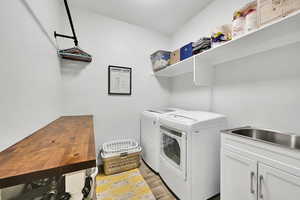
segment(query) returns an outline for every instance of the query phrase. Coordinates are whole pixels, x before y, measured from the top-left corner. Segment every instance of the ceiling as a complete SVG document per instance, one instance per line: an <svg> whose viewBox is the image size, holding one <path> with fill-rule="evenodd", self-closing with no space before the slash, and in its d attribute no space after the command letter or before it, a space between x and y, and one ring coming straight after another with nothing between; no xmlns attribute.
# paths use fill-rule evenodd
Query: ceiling
<svg viewBox="0 0 300 200"><path fill-rule="evenodd" d="M165 34L170 35L177 30L192 17L194 16L210 2L213 0L72 0L69 2L73 5L78 6L92 10L104 15L133 24L134 24L150 29L158 31Z"/></svg>

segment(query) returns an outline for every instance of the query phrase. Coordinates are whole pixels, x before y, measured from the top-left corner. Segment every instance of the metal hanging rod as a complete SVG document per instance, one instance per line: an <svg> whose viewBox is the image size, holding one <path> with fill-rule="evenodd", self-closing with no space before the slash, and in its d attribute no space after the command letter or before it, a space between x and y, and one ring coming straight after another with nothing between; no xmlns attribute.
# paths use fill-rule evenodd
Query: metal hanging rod
<svg viewBox="0 0 300 200"><path fill-rule="evenodd" d="M75 40L74 41L75 46L78 46L78 41L75 31L71 15L67 0L64 0L64 4L66 9L69 21L73 35L74 36L70 36L56 33L56 32L55 30L54 35L55 39L57 37L61 37L71 39Z"/></svg>

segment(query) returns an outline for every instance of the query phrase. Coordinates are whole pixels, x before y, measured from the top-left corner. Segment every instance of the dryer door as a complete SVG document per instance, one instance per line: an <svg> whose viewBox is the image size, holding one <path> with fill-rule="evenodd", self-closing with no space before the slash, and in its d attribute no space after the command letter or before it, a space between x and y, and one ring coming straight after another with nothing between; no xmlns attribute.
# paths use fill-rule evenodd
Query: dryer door
<svg viewBox="0 0 300 200"><path fill-rule="evenodd" d="M186 134L183 132L176 131L169 128L167 128L162 126L160 127L161 133L161 150L160 152L161 156L169 166L175 168L177 172L177 174L181 176L185 181L186 179L186 155L187 151L186 144L187 143L186 138Z"/></svg>

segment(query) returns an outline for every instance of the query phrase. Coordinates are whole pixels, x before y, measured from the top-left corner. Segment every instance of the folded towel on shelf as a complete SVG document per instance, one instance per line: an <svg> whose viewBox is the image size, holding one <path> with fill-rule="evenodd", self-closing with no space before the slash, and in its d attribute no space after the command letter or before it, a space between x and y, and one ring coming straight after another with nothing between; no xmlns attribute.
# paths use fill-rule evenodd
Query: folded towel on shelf
<svg viewBox="0 0 300 200"><path fill-rule="evenodd" d="M202 37L204 38L201 38L195 42L193 42L192 46L195 47L196 47L203 44L207 44L211 43L211 38L207 37Z"/></svg>
<svg viewBox="0 0 300 200"><path fill-rule="evenodd" d="M211 43L207 44L202 44L198 46L193 48L193 51L201 49L205 49L209 47L211 47Z"/></svg>
<svg viewBox="0 0 300 200"><path fill-rule="evenodd" d="M193 44L193 54L195 55L211 48L211 38L207 37L202 37L204 38L201 38L195 42Z"/></svg>
<svg viewBox="0 0 300 200"><path fill-rule="evenodd" d="M193 50L193 55L195 55L203 52L210 49L212 47L210 46L206 48L196 49L198 50Z"/></svg>

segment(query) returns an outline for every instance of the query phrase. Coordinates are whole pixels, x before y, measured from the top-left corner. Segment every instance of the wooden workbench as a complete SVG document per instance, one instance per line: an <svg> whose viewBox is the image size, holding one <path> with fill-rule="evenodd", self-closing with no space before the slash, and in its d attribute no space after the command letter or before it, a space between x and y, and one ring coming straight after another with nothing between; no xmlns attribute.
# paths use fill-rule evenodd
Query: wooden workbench
<svg viewBox="0 0 300 200"><path fill-rule="evenodd" d="M96 157L94 135L93 120L93 116L66 116L58 119L19 142L0 153L0 188L2 188L24 183L30 182L37 179L52 176L58 176L63 174L81 170L94 167L96 166Z"/></svg>

